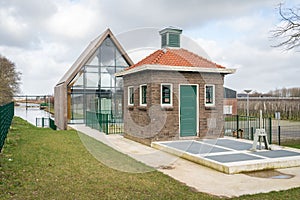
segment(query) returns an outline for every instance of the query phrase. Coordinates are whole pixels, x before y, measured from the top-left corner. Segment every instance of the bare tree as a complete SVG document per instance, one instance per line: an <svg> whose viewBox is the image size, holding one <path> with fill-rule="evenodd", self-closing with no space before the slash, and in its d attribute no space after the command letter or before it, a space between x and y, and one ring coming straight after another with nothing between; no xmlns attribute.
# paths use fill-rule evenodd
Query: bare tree
<svg viewBox="0 0 300 200"><path fill-rule="evenodd" d="M15 93L17 93L19 89L20 79L20 75L22 75L18 72L16 70L15 64L6 58L0 55L0 105L7 103L11 101Z"/></svg>
<svg viewBox="0 0 300 200"><path fill-rule="evenodd" d="M275 29L271 31L272 35L273 38L278 39L279 39L279 43L275 45L272 46L277 47L281 47L285 49L286 50L296 49L300 47L300 7L286 8L282 8L282 4L279 4L279 14L281 18L281 22L280 25L275 28Z"/></svg>

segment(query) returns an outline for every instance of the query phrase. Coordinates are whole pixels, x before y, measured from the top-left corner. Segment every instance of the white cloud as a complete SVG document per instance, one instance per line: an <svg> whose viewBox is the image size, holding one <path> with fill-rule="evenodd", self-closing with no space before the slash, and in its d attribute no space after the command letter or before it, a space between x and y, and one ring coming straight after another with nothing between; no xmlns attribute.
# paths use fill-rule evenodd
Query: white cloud
<svg viewBox="0 0 300 200"><path fill-rule="evenodd" d="M201 39L198 39L198 41L208 53L209 56L216 62L230 68L235 68L238 70L235 74L227 76L225 79L225 85L242 92L246 88L251 88L258 91L265 92L276 88L294 86L300 86L300 80L297 78L299 70L298 64L300 61L300 57L296 54L298 53L293 51L287 52L283 52L278 49L275 49L269 46L263 45L261 43L267 44L268 38L265 38L266 41L262 40L260 35L248 35L248 38L241 38L225 46L220 45L215 41L209 41Z"/></svg>
<svg viewBox="0 0 300 200"><path fill-rule="evenodd" d="M46 27L48 32L68 40L79 40L84 38L88 35L90 35L91 31L93 32L97 25L100 21L95 11L95 8L82 4L69 2L61 5L59 5L57 12L50 17L46 23Z"/></svg>
<svg viewBox="0 0 300 200"><path fill-rule="evenodd" d="M273 0L259 0L247 1L233 0L221 1L215 0L209 1L203 0L187 1L165 0L155 0L151 1L141 0L118 1L110 0L28 0L24 1L16 0L0 1L0 53L15 62L18 69L22 71L23 93L31 94L46 93L52 93L55 84L73 63L88 44L108 27L118 36L125 49L130 51L137 61L146 53L141 47L150 48L159 48L159 36L156 30L171 25L178 26L184 29L183 34L197 40L206 53L191 40L182 45L207 58L206 52L213 61L228 67L238 68L237 74L226 77L226 83L234 89L241 89L248 86L260 90L267 90L282 86L300 85L296 74L300 73L296 66L300 62L296 52L283 53L279 50L270 47L269 35L268 31L276 22L275 4L279 3ZM133 29L142 27L157 27L150 29L137 32Z"/></svg>
<svg viewBox="0 0 300 200"><path fill-rule="evenodd" d="M14 45L18 44L23 43L23 40L24 36L28 36L29 35L28 31L29 27L26 23L22 21L17 19L13 14L16 10L14 8L10 8L8 9L0 9L0 20L0 26L1 30L0 32L1 44L10 45Z"/></svg>

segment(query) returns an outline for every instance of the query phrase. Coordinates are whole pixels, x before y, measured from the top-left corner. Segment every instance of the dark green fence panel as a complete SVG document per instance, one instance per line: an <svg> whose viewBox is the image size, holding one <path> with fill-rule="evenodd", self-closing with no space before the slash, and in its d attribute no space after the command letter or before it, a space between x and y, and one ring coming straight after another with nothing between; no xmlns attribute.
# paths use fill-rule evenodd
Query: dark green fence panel
<svg viewBox="0 0 300 200"><path fill-rule="evenodd" d="M86 111L86 118L85 122L86 126L96 129L107 134L122 134L124 130L123 118L118 116L113 116L115 115L111 114L111 111L103 111L102 113L90 111Z"/></svg>
<svg viewBox="0 0 300 200"><path fill-rule="evenodd" d="M14 103L12 102L5 105L0 106L0 153L4 144L5 140L7 136L8 131L10 126L11 125L14 114Z"/></svg>
<svg viewBox="0 0 300 200"><path fill-rule="evenodd" d="M258 117L234 115L230 116L225 116L225 123L224 128L225 134L226 136L230 136L252 140L253 140L253 135L255 132L260 126L260 121ZM263 121L261 127L266 129L268 139L270 144L272 143L272 119L270 118L263 118Z"/></svg>
<svg viewBox="0 0 300 200"><path fill-rule="evenodd" d="M57 125L56 127L55 123L54 119L53 119L49 117L49 127L54 130L57 130Z"/></svg>

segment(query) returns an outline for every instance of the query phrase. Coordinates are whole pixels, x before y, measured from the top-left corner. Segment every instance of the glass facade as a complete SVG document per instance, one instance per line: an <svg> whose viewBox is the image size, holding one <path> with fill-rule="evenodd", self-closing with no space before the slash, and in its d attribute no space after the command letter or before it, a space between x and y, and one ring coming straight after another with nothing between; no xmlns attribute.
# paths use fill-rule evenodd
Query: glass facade
<svg viewBox="0 0 300 200"><path fill-rule="evenodd" d="M119 119L123 119L123 80L114 76L115 73L120 71L129 66L128 64L110 37L107 37L89 60L71 82L68 86L68 119L69 123L84 123L85 119L86 111L93 111L104 114L109 114Z"/></svg>

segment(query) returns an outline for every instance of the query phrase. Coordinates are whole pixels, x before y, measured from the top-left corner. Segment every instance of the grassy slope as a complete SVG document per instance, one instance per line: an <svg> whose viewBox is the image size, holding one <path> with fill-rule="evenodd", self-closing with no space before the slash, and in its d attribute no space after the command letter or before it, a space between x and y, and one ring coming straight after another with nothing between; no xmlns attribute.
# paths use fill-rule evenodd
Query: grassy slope
<svg viewBox="0 0 300 200"><path fill-rule="evenodd" d="M0 199L216 199L216 197L197 192L167 176L157 171L145 173L127 173L112 169L102 164L89 153L83 144L87 141L94 146L88 150L92 151L101 151L106 153L96 156L104 156L105 159L110 159L114 164L123 165L139 168L147 168L147 167L129 158L90 138L79 135L74 131L53 131L49 129L42 129L34 127L19 118L15 118L13 124L13 128L8 135L6 142L5 147L0 155ZM239 199L300 199L300 187L292 190L247 196L240 197Z"/></svg>

